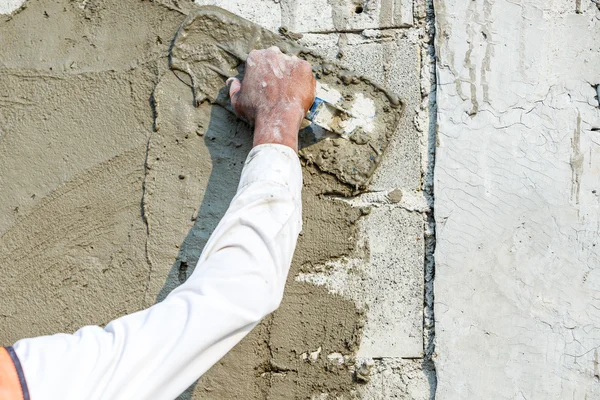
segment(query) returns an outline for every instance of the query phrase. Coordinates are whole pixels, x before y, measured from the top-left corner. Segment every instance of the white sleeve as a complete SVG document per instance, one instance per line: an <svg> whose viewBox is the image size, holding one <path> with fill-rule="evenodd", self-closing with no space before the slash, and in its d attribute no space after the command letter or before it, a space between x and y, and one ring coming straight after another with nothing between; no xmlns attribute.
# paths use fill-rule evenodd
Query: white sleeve
<svg viewBox="0 0 600 400"><path fill-rule="evenodd" d="M35 400L58 399L62 400L131 399L173 400L241 340L261 319L279 306L301 225L301 199L302 177L300 165L296 153L286 146L269 144L255 147L248 155L236 196L206 245L194 272L186 282L171 292L166 299L150 308L112 321L106 327L86 326L72 335L64 334L20 340L13 346L21 363L31 398Z"/></svg>

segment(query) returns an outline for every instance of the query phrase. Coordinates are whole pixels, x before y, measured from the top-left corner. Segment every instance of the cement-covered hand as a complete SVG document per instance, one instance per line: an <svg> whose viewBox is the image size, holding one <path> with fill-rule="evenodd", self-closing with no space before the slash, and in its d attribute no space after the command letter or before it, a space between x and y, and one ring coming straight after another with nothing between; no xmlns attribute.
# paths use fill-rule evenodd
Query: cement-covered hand
<svg viewBox="0 0 600 400"><path fill-rule="evenodd" d="M254 146L267 143L282 144L297 150L297 135L302 120L314 100L316 82L309 63L294 56L285 55L276 46L263 50L253 50L247 57L245 75L242 82L235 78L229 78L231 100L234 111L255 125L254 134Z"/></svg>

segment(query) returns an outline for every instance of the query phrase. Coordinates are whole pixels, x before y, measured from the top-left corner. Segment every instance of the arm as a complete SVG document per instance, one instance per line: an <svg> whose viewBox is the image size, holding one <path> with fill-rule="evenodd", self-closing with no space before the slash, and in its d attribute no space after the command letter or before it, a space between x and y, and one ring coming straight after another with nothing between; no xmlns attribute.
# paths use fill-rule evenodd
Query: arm
<svg viewBox="0 0 600 400"><path fill-rule="evenodd" d="M184 390L242 339L263 317L277 308L282 298L287 275L301 226L301 197L302 177L299 162L295 153L298 127L305 111L304 102L310 104L314 95L314 82L309 65L270 49L251 53L249 59L257 68L249 64L243 83L233 81L231 90L234 109L255 124L255 146L248 156L237 192L228 210L209 240L191 277L160 303L148 309L114 320L103 329L96 326L84 327L72 335L65 334L21 340L13 346L20 361L31 397L36 400L51 399L173 399ZM309 90L300 96L303 102L300 106L288 98L283 100L277 96L285 95L293 82L301 78L307 81ZM284 78L278 78L267 70L276 62ZM262 81L276 89L269 95L264 94ZM294 75L294 70L303 72L304 78Z"/></svg>

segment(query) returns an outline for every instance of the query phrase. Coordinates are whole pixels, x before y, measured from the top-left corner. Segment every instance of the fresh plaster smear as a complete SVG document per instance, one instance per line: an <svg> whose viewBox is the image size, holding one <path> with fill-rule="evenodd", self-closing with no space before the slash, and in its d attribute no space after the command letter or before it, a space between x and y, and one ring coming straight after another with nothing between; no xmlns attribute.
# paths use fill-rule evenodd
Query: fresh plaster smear
<svg viewBox="0 0 600 400"><path fill-rule="evenodd" d="M590 399L600 398L597 348L600 344L599 262L600 190L600 112L594 86L600 82L600 11L592 1L469 2L442 0L436 2L438 73L438 146L436 158L435 187L437 233L435 301L438 396L444 399L484 398L511 399L573 398Z"/></svg>

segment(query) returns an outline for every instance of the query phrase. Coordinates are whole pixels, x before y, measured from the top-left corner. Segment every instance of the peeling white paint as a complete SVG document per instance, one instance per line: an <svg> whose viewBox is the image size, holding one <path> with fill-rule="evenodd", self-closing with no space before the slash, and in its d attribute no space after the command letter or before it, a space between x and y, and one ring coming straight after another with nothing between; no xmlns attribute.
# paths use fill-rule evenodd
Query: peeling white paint
<svg viewBox="0 0 600 400"><path fill-rule="evenodd" d="M435 4L437 25L438 83L438 144L435 174L435 213L437 228L435 302L438 399L490 398L499 399L599 398L597 348L600 344L600 239L600 136L592 128L600 126L600 117L594 84L600 82L600 12L592 2L534 0L518 3L507 0L472 2L437 0Z"/></svg>

